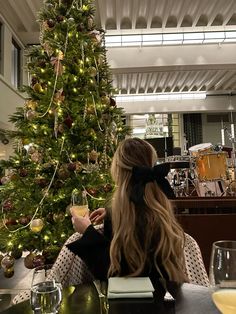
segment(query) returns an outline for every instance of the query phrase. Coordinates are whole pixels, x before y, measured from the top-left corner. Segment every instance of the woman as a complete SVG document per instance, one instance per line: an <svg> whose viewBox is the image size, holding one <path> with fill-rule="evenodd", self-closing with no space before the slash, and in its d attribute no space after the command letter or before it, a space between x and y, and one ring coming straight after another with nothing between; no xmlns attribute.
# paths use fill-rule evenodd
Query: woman
<svg viewBox="0 0 236 314"><path fill-rule="evenodd" d="M129 138L120 143L114 155L111 168L112 177L116 185L116 189L113 197L111 209L107 214L104 223L104 234L99 233L93 226L89 217L76 217L72 211L72 221L77 231L83 234L82 238L67 245L70 250L84 260L95 278L103 280L113 276L149 276L155 287L158 283L158 278L162 277L180 283L186 281L184 255L183 249L184 245L184 232L175 219L170 202L164 193L166 187L161 187L165 183L166 168L160 165L156 166L157 156L153 147L145 141L137 138Z"/></svg>

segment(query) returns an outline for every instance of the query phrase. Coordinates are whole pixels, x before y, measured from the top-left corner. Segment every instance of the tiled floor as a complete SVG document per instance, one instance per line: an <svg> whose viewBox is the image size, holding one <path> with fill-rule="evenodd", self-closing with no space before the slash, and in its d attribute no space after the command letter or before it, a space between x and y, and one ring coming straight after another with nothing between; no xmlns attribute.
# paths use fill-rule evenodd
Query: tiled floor
<svg viewBox="0 0 236 314"><path fill-rule="evenodd" d="M0 312L7 308L11 303L12 298L18 293L20 292L20 290L30 289L31 282L32 276L32 270L25 268L23 261L23 258L20 259L15 261L14 270L15 272L13 277L11 278L5 278L2 269L0 269Z"/></svg>

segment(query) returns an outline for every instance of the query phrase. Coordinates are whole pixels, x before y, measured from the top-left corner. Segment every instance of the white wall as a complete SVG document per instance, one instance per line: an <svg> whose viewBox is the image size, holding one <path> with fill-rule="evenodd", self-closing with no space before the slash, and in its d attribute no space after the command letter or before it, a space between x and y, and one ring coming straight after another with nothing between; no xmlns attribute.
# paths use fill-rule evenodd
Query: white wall
<svg viewBox="0 0 236 314"><path fill-rule="evenodd" d="M0 74L0 122L4 124L7 128L13 128L8 121L9 116L15 112L16 108L24 104L24 96L17 91L11 83L11 59L12 37L17 41L23 52L24 46L23 45L14 33L2 16L0 16L0 20L3 25L3 36L4 40L3 45L3 50L2 54L3 60L2 74ZM25 85L26 79L26 73L22 70L22 81ZM22 65L23 63L23 53L22 54Z"/></svg>

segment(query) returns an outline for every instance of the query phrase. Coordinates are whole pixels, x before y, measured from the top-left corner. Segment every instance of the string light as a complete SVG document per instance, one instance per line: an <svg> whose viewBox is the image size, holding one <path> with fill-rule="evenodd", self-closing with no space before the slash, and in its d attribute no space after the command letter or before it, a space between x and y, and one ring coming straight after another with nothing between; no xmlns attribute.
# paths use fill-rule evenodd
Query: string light
<svg viewBox="0 0 236 314"><path fill-rule="evenodd" d="M44 239L46 242L50 239L49 236L45 235L44 238Z"/></svg>

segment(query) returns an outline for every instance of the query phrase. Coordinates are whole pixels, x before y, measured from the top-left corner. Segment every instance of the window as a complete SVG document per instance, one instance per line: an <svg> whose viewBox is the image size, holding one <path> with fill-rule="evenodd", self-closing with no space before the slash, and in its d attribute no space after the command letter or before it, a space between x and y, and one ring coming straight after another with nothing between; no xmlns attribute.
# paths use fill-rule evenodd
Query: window
<svg viewBox="0 0 236 314"><path fill-rule="evenodd" d="M21 70L21 66L20 62L21 56L21 49L14 39L12 39L12 66L11 81L12 85L16 88L18 88L20 87L20 83L21 77L20 78Z"/></svg>

